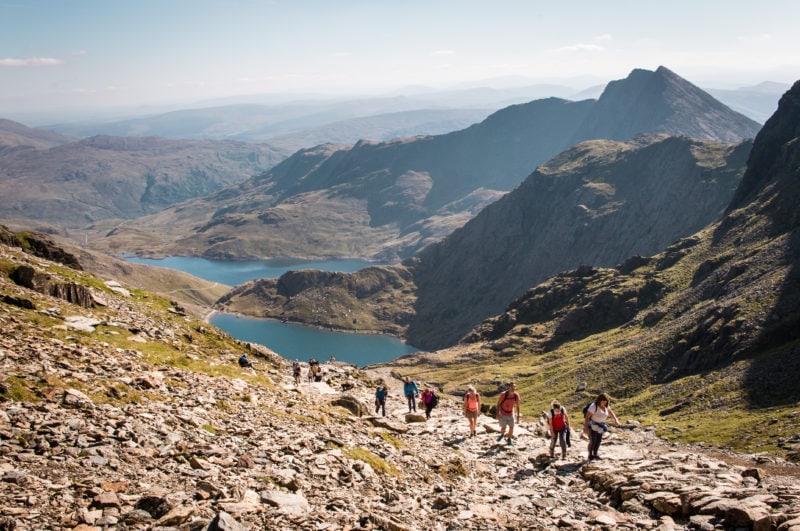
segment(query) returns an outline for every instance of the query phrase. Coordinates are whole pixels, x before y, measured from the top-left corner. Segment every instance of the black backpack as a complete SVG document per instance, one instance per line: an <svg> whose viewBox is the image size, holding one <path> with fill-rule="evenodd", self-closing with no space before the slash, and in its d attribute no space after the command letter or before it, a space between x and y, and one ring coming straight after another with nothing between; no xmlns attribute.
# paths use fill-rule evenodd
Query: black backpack
<svg viewBox="0 0 800 531"><path fill-rule="evenodd" d="M583 418L585 419L589 409L594 402L595 401L592 401L585 406L582 411L583 411Z"/></svg>
<svg viewBox="0 0 800 531"><path fill-rule="evenodd" d="M430 402L430 407L433 408L438 406L439 402L439 398L437 393L433 391L433 395Z"/></svg>

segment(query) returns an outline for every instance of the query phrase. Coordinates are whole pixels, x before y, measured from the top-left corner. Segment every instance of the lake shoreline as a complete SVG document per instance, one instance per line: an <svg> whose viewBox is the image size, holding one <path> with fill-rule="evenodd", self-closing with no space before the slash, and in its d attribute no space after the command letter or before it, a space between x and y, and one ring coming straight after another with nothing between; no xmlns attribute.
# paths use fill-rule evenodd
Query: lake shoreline
<svg viewBox="0 0 800 531"><path fill-rule="evenodd" d="M212 324L210 319L217 315L225 314L245 319L261 320L311 328L327 332L343 333L357 335L370 335L391 337L397 339L403 343L411 346L404 337L385 332L361 330L343 329L327 326L316 325L298 321L284 320L272 317L253 316L236 312L211 309L203 319L205 323Z"/></svg>

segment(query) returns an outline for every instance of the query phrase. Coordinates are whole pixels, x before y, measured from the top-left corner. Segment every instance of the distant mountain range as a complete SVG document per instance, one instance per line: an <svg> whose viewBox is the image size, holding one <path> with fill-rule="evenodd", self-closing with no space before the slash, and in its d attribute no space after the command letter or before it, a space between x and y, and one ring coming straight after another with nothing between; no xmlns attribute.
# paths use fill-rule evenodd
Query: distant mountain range
<svg viewBox="0 0 800 531"><path fill-rule="evenodd" d="M166 207L190 198L209 194L221 188L247 179L282 160L288 154L269 146L230 141L201 140L173 140L151 137L120 137L98 136L80 140L25 126L6 120L0 120L0 217L10 223L47 230L75 229L100 220L132 218L161 210Z"/></svg>
<svg viewBox="0 0 800 531"><path fill-rule="evenodd" d="M579 141L593 138L627 140L641 133L679 135L708 140L732 142L755 136L760 125L726 107L698 88L662 66L654 72L636 69L624 80L610 83L599 99L576 102L553 98L507 107L469 128L443 135L401 139L380 143L360 142L351 147L327 145L300 151L265 173L233 187L117 228L113 237L147 242L140 249L166 254L185 254L200 251L206 257L219 258L291 256L303 257L353 256L390 261L411 256L423 247L446 236L492 202L518 185L538 166Z"/></svg>
<svg viewBox="0 0 800 531"><path fill-rule="evenodd" d="M508 106L553 97L576 101L599 98L605 88L604 84L578 90L564 85L539 83L508 88L492 88L488 86L476 86L454 90L437 90L421 87L410 87L391 95L342 98L324 98L319 95L244 97L213 100L193 108L155 113L124 119L53 124L40 127L59 133L80 138L98 135L125 136L158 136L176 139L225 139L269 144L277 148L294 151L326 143L352 144L359 140L384 141L403 136L436 135L459 130L481 121L492 112ZM732 90L706 89L708 93L732 109L762 124L775 111L779 97L790 87L785 84L766 82L759 85ZM497 83L503 80L487 80L487 83Z"/></svg>

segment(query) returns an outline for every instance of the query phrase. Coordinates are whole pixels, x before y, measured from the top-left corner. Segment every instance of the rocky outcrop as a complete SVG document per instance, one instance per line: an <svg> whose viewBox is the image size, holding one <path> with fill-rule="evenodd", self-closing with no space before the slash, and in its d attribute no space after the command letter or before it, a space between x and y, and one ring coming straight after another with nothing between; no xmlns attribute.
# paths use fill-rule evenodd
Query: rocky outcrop
<svg viewBox="0 0 800 531"><path fill-rule="evenodd" d="M92 308L95 304L95 298L90 288L84 285L73 282L66 282L54 281L50 275L37 272L33 267L27 266L19 266L9 273L9 278L19 285L50 296L61 299L85 308Z"/></svg>
<svg viewBox="0 0 800 531"><path fill-rule="evenodd" d="M62 264L74 269L79 270L83 269L75 256L67 251L61 246L55 243L53 239L47 235L39 232L21 232L16 234L17 239L20 247L27 252L36 256Z"/></svg>
<svg viewBox="0 0 800 531"><path fill-rule="evenodd" d="M366 267L352 274L311 270L289 271L277 279L261 279L249 282L234 288L215 303L215 309L281 319L289 321L328 326L343 330L365 330L402 335L413 315L414 287L411 273L403 266L387 267Z"/></svg>

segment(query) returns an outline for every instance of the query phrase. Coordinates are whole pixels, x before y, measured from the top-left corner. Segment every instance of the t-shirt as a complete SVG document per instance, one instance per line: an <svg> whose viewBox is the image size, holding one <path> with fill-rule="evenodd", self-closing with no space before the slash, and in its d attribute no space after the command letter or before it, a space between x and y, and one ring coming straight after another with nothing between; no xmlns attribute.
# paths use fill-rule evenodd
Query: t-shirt
<svg viewBox="0 0 800 531"><path fill-rule="evenodd" d="M479 395L478 393L474 393L470 395L465 395L466 407L468 411L478 411Z"/></svg>
<svg viewBox="0 0 800 531"><path fill-rule="evenodd" d="M500 404L500 414L506 416L512 416L514 413L514 406L519 400L519 396L515 391L512 395L507 392L503 392Z"/></svg>
<svg viewBox="0 0 800 531"><path fill-rule="evenodd" d="M587 412L592 414L590 420L595 422L602 423L606 422L608 415L608 409L606 408L604 409L599 407L596 403L592 403L588 409Z"/></svg>
<svg viewBox="0 0 800 531"><path fill-rule="evenodd" d="M565 423L564 410L561 408L557 414L553 409L552 421L553 431L562 431L565 427Z"/></svg>

